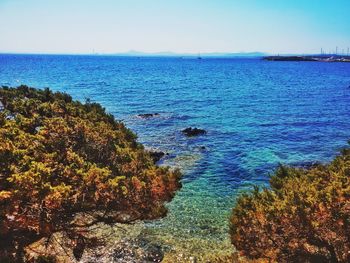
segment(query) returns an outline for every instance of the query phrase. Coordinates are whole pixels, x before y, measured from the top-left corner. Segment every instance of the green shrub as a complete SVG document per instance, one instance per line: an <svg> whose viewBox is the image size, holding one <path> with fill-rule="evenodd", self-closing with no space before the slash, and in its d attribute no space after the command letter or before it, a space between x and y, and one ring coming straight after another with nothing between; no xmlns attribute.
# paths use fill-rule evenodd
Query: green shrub
<svg viewBox="0 0 350 263"><path fill-rule="evenodd" d="M317 165L308 169L294 168L281 166L270 179L271 189L255 190L251 193L242 195L238 200L233 210L230 222L230 231L232 243L247 259L264 259L268 261L289 262L350 262L350 149L344 149L329 165Z"/></svg>
<svg viewBox="0 0 350 263"><path fill-rule="evenodd" d="M49 89L41 90L21 86L17 88L0 88L0 100L5 108L0 113L0 259L11 258L21 259L24 246L42 237L48 237L57 231L66 231L76 239L81 239L80 233L74 233L76 221L72 221L77 214L85 213L95 216L94 222L128 222L139 219L151 219L165 216L166 210L164 203L170 200L181 186L179 181L180 175L178 171L172 171L167 168L155 166L149 154L136 140L136 136L121 123L117 121L98 104L89 102L85 104L75 101L68 95L63 93L52 93Z"/></svg>

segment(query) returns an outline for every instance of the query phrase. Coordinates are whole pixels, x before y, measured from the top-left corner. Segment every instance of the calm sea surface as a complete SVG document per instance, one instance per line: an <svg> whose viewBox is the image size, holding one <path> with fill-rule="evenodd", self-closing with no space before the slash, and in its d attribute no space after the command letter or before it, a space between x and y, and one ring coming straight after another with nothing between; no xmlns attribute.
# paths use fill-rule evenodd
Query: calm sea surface
<svg viewBox="0 0 350 263"><path fill-rule="evenodd" d="M101 104L118 119L122 120L139 136L139 141L151 148L159 149L168 153L162 164L180 167L184 173L183 188L169 205L169 215L163 219L145 223L142 227L142 235L158 242L167 249L194 255L203 255L209 251L222 251L230 249L228 234L228 218L238 192L248 189L254 184L262 185L268 183L268 176L279 163L301 165L317 161L328 162L350 138L350 63L284 62L268 62L257 59L237 59L143 58L92 56L0 55L0 85L16 86L23 84L40 88L48 87L71 94L76 99L83 101L88 98ZM207 129L207 135L193 138L185 138L180 131L189 126ZM138 113L157 113L161 115L147 119L137 118Z"/></svg>

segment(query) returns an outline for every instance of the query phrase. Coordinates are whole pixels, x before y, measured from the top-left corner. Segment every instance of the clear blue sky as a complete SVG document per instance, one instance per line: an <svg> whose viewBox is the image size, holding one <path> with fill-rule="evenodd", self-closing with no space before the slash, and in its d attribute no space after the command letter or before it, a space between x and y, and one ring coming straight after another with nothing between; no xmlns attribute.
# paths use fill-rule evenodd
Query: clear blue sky
<svg viewBox="0 0 350 263"><path fill-rule="evenodd" d="M100 53L114 53L135 50L149 52L169 51L178 52L225 52L258 51L274 53L305 53L318 52L322 46L325 51L334 50L337 45L339 51L350 46L350 0L200 0L37 0L0 0L0 52L43 53L90 53L94 50Z"/></svg>

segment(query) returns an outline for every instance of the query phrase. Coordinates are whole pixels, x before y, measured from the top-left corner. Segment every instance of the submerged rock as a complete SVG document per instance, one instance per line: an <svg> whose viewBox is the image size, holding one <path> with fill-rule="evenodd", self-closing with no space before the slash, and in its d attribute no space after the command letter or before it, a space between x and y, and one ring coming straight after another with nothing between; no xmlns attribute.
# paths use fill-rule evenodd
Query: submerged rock
<svg viewBox="0 0 350 263"><path fill-rule="evenodd" d="M164 259L164 253L161 246L150 242L141 238L137 240L126 240L121 242L114 247L112 255L112 260L119 262L160 262Z"/></svg>
<svg viewBox="0 0 350 263"><path fill-rule="evenodd" d="M141 118L146 119L158 116L161 114L158 113L147 113L143 114L138 114L137 116Z"/></svg>
<svg viewBox="0 0 350 263"><path fill-rule="evenodd" d="M138 222L133 225L126 225L118 224L113 226L104 224L99 224L85 237L92 238L86 240L86 246L83 247L82 240L71 240L69 236L63 232L58 232L53 235L49 242L45 237L37 242L32 244L26 248L25 262L60 262L64 263L77 262L83 263L102 262L146 263L157 262L162 262L168 249L162 245L159 241L147 238L145 233L141 231L144 227L142 222ZM44 259L48 259L52 256L52 261L39 261ZM93 241L97 242L91 243Z"/></svg>
<svg viewBox="0 0 350 263"><path fill-rule="evenodd" d="M189 137L202 135L206 134L206 131L203 129L188 127L190 128L187 128L183 130L182 131L183 134Z"/></svg>
<svg viewBox="0 0 350 263"><path fill-rule="evenodd" d="M298 161L300 162L295 162L291 164L293 166L304 169L311 169L316 167L320 165L322 163L315 161Z"/></svg>
<svg viewBox="0 0 350 263"><path fill-rule="evenodd" d="M153 262L160 262L162 261L164 257L164 252L163 254L162 248L160 245L151 243L152 244L148 244L146 248L144 253L145 253L144 257L146 261Z"/></svg>

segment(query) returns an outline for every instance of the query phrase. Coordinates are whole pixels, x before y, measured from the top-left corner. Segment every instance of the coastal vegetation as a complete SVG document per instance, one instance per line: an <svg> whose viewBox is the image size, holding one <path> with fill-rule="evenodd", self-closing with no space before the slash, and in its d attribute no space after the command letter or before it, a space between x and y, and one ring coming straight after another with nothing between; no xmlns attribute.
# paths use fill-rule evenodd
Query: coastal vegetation
<svg viewBox="0 0 350 263"><path fill-rule="evenodd" d="M136 220L160 218L166 214L165 202L170 201L177 190L181 187L179 171L155 165L151 155L136 140L136 135L104 110L101 106L88 100L84 103L73 100L71 96L60 92L54 93L48 89L40 90L22 86L16 88L0 87L0 247L0 261L22 262L26 246L42 238L48 238L58 231L64 231L71 241L75 257L79 260L85 248L97 241L85 234L87 228L102 222L110 225L115 222L128 223Z"/></svg>
<svg viewBox="0 0 350 263"><path fill-rule="evenodd" d="M230 222L230 231L232 243L242 255L249 259L257 259L269 262L350 262L350 149L346 148L330 164L324 165L319 164L306 169L280 166L270 180L270 188L261 190L257 188L250 193L243 194L238 200L233 210Z"/></svg>

